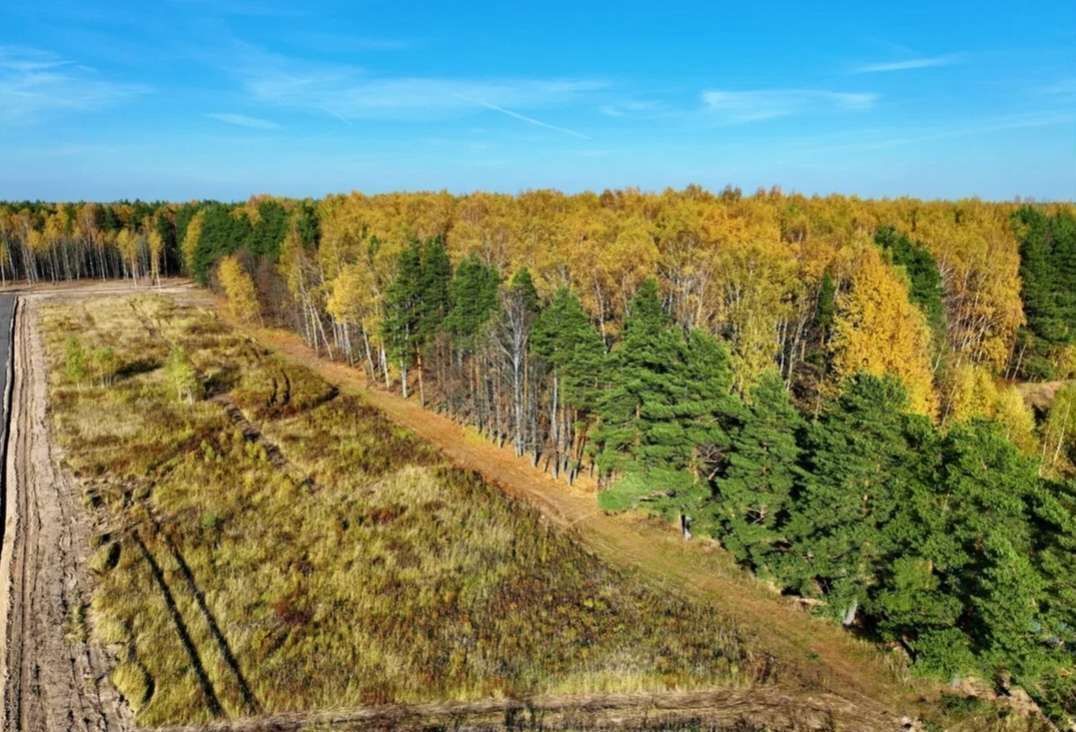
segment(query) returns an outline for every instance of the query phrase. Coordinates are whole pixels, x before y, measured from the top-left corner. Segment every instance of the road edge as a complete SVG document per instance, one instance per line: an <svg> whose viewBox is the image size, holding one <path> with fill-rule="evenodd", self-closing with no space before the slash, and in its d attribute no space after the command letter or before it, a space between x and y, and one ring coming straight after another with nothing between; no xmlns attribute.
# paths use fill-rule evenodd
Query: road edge
<svg viewBox="0 0 1076 732"><path fill-rule="evenodd" d="M4 394L4 412L3 435L0 445L0 463L4 467L0 471L0 511L3 515L0 529L3 533L0 537L0 677L5 718L7 713L9 671L8 666L8 648L10 635L9 618L12 578L11 573L12 556L19 518L17 514L17 497L11 493L17 490L17 481L14 476L15 466L9 459L9 447L12 437L11 433L16 351L15 343L16 333L16 323L23 301L22 297L16 296L12 311L9 335L9 355L6 366L7 377Z"/></svg>

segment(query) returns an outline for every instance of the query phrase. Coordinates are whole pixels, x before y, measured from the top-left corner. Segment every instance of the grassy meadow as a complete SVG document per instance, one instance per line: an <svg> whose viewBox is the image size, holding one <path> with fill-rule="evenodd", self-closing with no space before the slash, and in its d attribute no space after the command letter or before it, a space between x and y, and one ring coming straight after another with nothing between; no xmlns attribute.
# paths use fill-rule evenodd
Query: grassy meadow
<svg viewBox="0 0 1076 732"><path fill-rule="evenodd" d="M458 468L355 396L341 394L310 371L284 363L226 326L212 312L159 296L140 295L47 305L43 311L54 432L82 486L98 527L91 565L99 580L86 618L90 633L117 655L112 680L145 726L205 722L215 717L513 695L657 690L751 683L767 664L747 650L735 631L706 608L648 589L634 577L600 562L532 510ZM185 398L169 365L181 348L197 376L196 399Z"/></svg>

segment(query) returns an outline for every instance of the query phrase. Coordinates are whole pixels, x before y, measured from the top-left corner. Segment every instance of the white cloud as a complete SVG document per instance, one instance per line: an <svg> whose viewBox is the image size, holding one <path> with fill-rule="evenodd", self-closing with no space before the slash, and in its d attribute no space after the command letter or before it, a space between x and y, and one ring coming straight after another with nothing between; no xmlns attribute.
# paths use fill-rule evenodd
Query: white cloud
<svg viewBox="0 0 1076 732"><path fill-rule="evenodd" d="M562 133L581 139L590 140L589 136L575 130L547 123L533 117L527 116L491 103L479 100L468 100L480 106L532 125Z"/></svg>
<svg viewBox="0 0 1076 732"><path fill-rule="evenodd" d="M1063 79L1054 83L1041 88L1041 92L1047 95L1062 97L1076 97L1076 78L1070 78L1068 79Z"/></svg>
<svg viewBox="0 0 1076 732"><path fill-rule="evenodd" d="M805 89L775 89L742 91L710 90L702 92L702 99L708 111L730 123L741 123L836 110L856 111L870 109L879 97L872 93L858 93Z"/></svg>
<svg viewBox="0 0 1076 732"><path fill-rule="evenodd" d="M228 124L252 129L263 130L275 130L280 129L280 125L269 120L235 113L206 113L206 117Z"/></svg>
<svg viewBox="0 0 1076 732"><path fill-rule="evenodd" d="M667 114L669 110L662 104L652 101L628 100L615 103L602 105L598 110L604 115L615 118L628 117L654 117Z"/></svg>
<svg viewBox="0 0 1076 732"><path fill-rule="evenodd" d="M912 58L898 61L872 63L861 65L853 69L853 73L861 74L868 73L881 73L930 68L947 66L959 63L963 57L959 54L948 54L940 56Z"/></svg>
<svg viewBox="0 0 1076 732"><path fill-rule="evenodd" d="M511 110L531 110L569 104L581 100L586 94L607 88L604 82L588 79L477 79L410 76L377 76L355 66L305 63L242 45L239 61L232 67L244 89L255 102L324 113L346 120L378 118L385 119L418 119L441 118L481 109L491 109L539 126L550 126Z"/></svg>
<svg viewBox="0 0 1076 732"><path fill-rule="evenodd" d="M103 78L94 70L41 50L10 46L0 46L0 123L28 123L47 113L64 111L71 112L96 110L126 98L150 92L149 88L143 85L119 83Z"/></svg>

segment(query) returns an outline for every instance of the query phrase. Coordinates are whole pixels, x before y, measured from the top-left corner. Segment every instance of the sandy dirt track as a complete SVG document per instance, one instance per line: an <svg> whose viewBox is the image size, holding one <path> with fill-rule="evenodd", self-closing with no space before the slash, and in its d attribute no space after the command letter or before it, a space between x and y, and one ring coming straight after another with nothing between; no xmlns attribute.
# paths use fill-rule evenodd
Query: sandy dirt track
<svg viewBox="0 0 1076 732"><path fill-rule="evenodd" d="M6 527L0 561L0 661L4 692L4 728L18 730L134 730L131 714L106 678L112 659L89 643L83 608L89 603L91 586L87 563L94 529L75 480L62 468L62 454L49 438L46 374L42 338L36 322L42 301L148 291L116 283L97 283L20 293L13 343L14 357L8 461L6 465ZM242 730L321 728L356 729L416 729L442 725L455 729L493 729L537 723L549 729L604 728L659 729L675 723L702 722L702 729L747 719L783 730L891 730L901 726L885 704L856 693L835 694L823 684L821 689L767 687L706 692L534 699L527 702L496 700L466 704L433 704L346 710L310 715L282 715L223 722L216 728ZM497 473L501 488L536 505L555 521L593 539L594 506L556 484L556 490L532 491L537 483L518 459L514 471L506 459L491 459L496 448L459 432L459 426L396 398L363 390L371 401L442 448L458 464ZM274 345L337 381L344 367L317 360L290 341L290 350L278 341ZM211 304L205 292L174 284L157 291L183 294L182 299ZM599 554L619 553L630 566L639 562L624 546L602 546ZM691 584L699 578L669 572L664 582ZM638 541L637 526L622 526L623 537ZM698 586L699 595L711 601L720 593ZM561 501L571 495L570 520Z"/></svg>
<svg viewBox="0 0 1076 732"><path fill-rule="evenodd" d="M4 630L0 654L3 658L5 728L23 730L116 730L132 727L106 678L109 663L101 651L88 644L83 616L89 597L86 566L91 528L76 485L60 466L62 458L50 440L46 420L46 376L42 341L36 323L39 295L20 296L14 336L14 377L12 385L9 449L6 470L6 503L5 536L0 562L0 625Z"/></svg>

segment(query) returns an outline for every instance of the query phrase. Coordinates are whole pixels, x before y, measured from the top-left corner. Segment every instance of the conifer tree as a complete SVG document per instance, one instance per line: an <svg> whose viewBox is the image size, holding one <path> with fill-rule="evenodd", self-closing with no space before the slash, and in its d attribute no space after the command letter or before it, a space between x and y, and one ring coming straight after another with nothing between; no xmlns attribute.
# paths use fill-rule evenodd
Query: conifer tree
<svg viewBox="0 0 1076 732"><path fill-rule="evenodd" d="M450 308L450 287L452 276L452 267L442 239L434 236L422 246L420 267L419 296L419 316L417 324L417 333L418 341L416 349L418 372L420 388L420 402L425 404L425 390L423 353L436 339L442 329Z"/></svg>
<svg viewBox="0 0 1076 732"><path fill-rule="evenodd" d="M495 270L484 263L477 256L472 254L464 258L457 267L449 286L449 295L450 307L445 323L445 327L459 348L473 351L477 344L478 339L497 307L497 294L500 280Z"/></svg>
<svg viewBox="0 0 1076 732"><path fill-rule="evenodd" d="M803 426L803 420L791 402L780 375L775 371L769 371L762 376L752 391L751 400L740 423L731 435L727 464L717 485L717 507L721 528L720 540L740 561L749 563L757 569L765 566L768 556L782 539L777 523L789 506L794 488L801 476L797 435Z"/></svg>
<svg viewBox="0 0 1076 732"><path fill-rule="evenodd" d="M567 288L560 288L536 319L530 341L531 347L536 356L545 363L550 373L549 417L550 437L554 454L553 471L556 476L563 468L568 470L570 480L578 466L579 453L587 426L576 427L578 415L594 409L597 403L605 361L604 343L576 296Z"/></svg>
<svg viewBox="0 0 1076 732"><path fill-rule="evenodd" d="M648 280L642 284L632 301L621 344L611 353L607 377L609 385L599 405L600 421L595 435L598 468L616 481L601 496L602 505L614 511L643 503L668 518L678 514L686 534L690 519L703 519L700 528L707 529L711 491L700 457L700 447L712 454L728 445L722 414L730 410L731 374L726 350L711 337L695 330L687 337L664 314L656 281Z"/></svg>
<svg viewBox="0 0 1076 732"><path fill-rule="evenodd" d="M390 357L401 369L401 388L405 400L409 395L409 370L416 357L416 352L421 342L421 329L423 320L421 287L423 274L420 243L413 240L399 255L396 274L386 293L384 319L382 323L382 335Z"/></svg>
<svg viewBox="0 0 1076 732"><path fill-rule="evenodd" d="M1014 353L1014 371L1033 379L1054 379L1058 357L1066 345L1076 342L1076 216L1064 211L1050 217L1038 209L1026 205L1014 215L1014 221L1020 233L1020 263L1021 295L1028 325L1020 331Z"/></svg>
<svg viewBox="0 0 1076 732"><path fill-rule="evenodd" d="M778 563L779 574L805 594L816 594L816 587L827 597L830 610L847 623L853 622L860 604L866 599L867 588L874 584L879 565L890 549L883 528L911 490L908 466L914 466L918 458L908 436L907 396L895 378L858 374L849 381L842 393L806 431L806 467L810 473L798 494L795 509L787 528L793 547Z"/></svg>
<svg viewBox="0 0 1076 732"><path fill-rule="evenodd" d="M903 269L908 279L908 290L909 298L924 314L936 340L940 340L944 335L944 315L942 279L934 256L925 248L915 243L892 227L885 226L878 229L875 235L875 242L888 252L892 258L893 263Z"/></svg>

